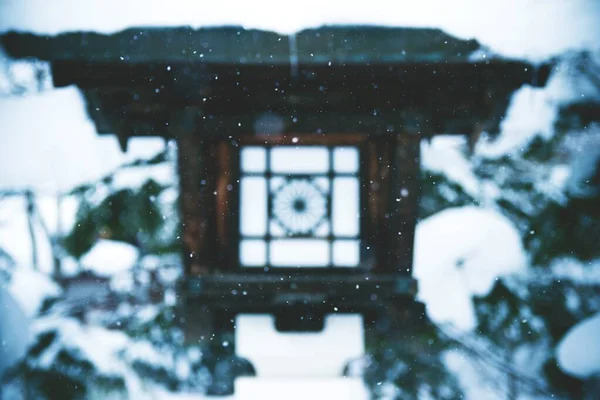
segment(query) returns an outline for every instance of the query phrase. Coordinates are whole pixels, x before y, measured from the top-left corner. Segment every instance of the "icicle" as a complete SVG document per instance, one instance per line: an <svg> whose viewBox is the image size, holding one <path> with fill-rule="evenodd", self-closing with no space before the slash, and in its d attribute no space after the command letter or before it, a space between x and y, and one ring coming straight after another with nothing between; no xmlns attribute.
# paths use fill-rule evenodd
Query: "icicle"
<svg viewBox="0 0 600 400"><path fill-rule="evenodd" d="M531 83L532 87L538 87L538 76L540 72L539 66L537 63L532 66L533 71L532 72L532 79Z"/></svg>
<svg viewBox="0 0 600 400"><path fill-rule="evenodd" d="M295 80L298 76L298 52L296 38L296 34L294 33L289 35L289 55L290 69L291 77Z"/></svg>

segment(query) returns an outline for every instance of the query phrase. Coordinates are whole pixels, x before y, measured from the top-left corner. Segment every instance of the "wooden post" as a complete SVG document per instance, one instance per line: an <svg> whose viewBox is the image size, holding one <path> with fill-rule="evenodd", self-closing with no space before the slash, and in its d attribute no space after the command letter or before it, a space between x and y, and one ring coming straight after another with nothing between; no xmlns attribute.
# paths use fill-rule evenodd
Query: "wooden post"
<svg viewBox="0 0 600 400"><path fill-rule="evenodd" d="M197 121L199 110L194 107L187 107L172 113L170 124L170 133L178 142L178 168L180 184L180 201L181 237L183 248L183 256L186 275L200 275L210 273L216 264L215 216L216 182L214 155L214 148L211 141L204 139L198 130Z"/></svg>
<svg viewBox="0 0 600 400"><path fill-rule="evenodd" d="M218 260L220 269L230 271L235 269L239 264L239 174L239 153L238 148L234 148L232 142L222 141L215 145L217 157L216 163L218 167L217 173L216 192L216 218L218 254Z"/></svg>
<svg viewBox="0 0 600 400"><path fill-rule="evenodd" d="M374 272L384 273L391 272L388 260L388 255L390 243L389 238L389 226L390 222L388 210L389 204L389 196L387 195L389 191L391 165L390 150L390 142L385 138L378 138L373 140L369 145L369 159L370 181L371 186L370 195L370 209L373 232L373 242L372 244L375 248L375 265Z"/></svg>
<svg viewBox="0 0 600 400"><path fill-rule="evenodd" d="M400 272L410 274L412 267L415 231L418 209L420 164L419 160L421 135L411 133L405 133L396 136L392 156L392 167L390 172L388 250L388 262L390 270L395 273Z"/></svg>

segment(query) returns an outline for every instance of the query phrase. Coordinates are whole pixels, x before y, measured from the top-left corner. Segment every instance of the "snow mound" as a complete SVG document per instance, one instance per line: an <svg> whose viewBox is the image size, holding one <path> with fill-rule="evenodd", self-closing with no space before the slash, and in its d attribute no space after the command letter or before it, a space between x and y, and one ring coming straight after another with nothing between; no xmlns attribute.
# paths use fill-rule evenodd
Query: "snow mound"
<svg viewBox="0 0 600 400"><path fill-rule="evenodd" d="M11 271L10 279L6 286L0 285L0 378L4 371L25 355L29 339L29 323L39 312L45 300L59 296L61 292L60 287L44 274L25 267L13 267Z"/></svg>
<svg viewBox="0 0 600 400"><path fill-rule="evenodd" d="M81 263L84 268L93 272L99 276L110 276L130 270L138 261L139 253L138 249L132 245L124 242L102 239L97 241L95 245L81 258Z"/></svg>
<svg viewBox="0 0 600 400"><path fill-rule="evenodd" d="M451 323L460 329L469 330L475 327L476 321L472 301L474 295L482 296L488 294L498 277L519 271L526 266L527 258L518 231L507 218L493 210L469 206L444 210L420 222L416 228L414 274L419 283L419 298L426 304L429 317L436 323Z"/></svg>
<svg viewBox="0 0 600 400"><path fill-rule="evenodd" d="M33 318L40 310L45 300L57 297L61 294L61 288L46 275L28 268L18 267L13 271L8 288L8 291L20 306L24 312L29 318Z"/></svg>
<svg viewBox="0 0 600 400"><path fill-rule="evenodd" d="M557 347L556 353L559 367L567 373L576 377L584 379L600 375L600 312L593 316L584 320L569 330Z"/></svg>
<svg viewBox="0 0 600 400"><path fill-rule="evenodd" d="M29 319L25 314L20 306L6 289L0 286L0 378L6 370L25 355L28 342L27 334L29 327Z"/></svg>
<svg viewBox="0 0 600 400"><path fill-rule="evenodd" d="M465 192L472 197L477 198L480 191L478 180L472 170L471 164L465 155L466 144L466 138L462 136L450 135L440 135L432 138L428 141L421 141L421 166L424 170L429 171L443 175L449 180L461 186Z"/></svg>
<svg viewBox="0 0 600 400"><path fill-rule="evenodd" d="M115 137L97 135L94 127L85 110L85 101L76 87L60 88L34 95L7 97L0 99L0 117L6 132L13 132L9 140L5 139L0 147L0 171L11 171L0 175L0 187L11 189L28 188L46 192L67 191L74 187L100 179L123 164L141 158L149 158L164 150L166 144L162 138L154 137L135 138L130 141L127 153L122 152ZM24 154L29 159L35 159L36 163L23 163Z"/></svg>

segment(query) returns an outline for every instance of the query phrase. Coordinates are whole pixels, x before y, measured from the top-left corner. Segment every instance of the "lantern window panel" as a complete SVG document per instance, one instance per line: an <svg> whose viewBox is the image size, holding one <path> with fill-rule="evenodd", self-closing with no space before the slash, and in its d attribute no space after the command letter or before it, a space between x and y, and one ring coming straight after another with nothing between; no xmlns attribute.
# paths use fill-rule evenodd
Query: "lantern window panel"
<svg viewBox="0 0 600 400"><path fill-rule="evenodd" d="M249 172L264 172L266 169L266 149L261 147L255 146L249 146L242 149L240 157L241 159L241 167L244 171Z"/></svg>
<svg viewBox="0 0 600 400"><path fill-rule="evenodd" d="M240 264L244 267L358 267L360 260L360 184L358 175L360 162L358 149L350 146L289 145L267 146L253 146L241 147L240 206Z"/></svg>

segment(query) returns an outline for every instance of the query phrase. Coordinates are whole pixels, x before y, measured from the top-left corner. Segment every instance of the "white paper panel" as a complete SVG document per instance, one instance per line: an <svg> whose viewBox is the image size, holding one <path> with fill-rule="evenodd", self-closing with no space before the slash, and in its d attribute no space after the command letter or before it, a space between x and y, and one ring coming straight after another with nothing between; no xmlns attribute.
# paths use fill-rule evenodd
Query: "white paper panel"
<svg viewBox="0 0 600 400"><path fill-rule="evenodd" d="M319 177L314 179L315 184L321 189L323 193L328 193L330 189L330 183L329 178L321 177Z"/></svg>
<svg viewBox="0 0 600 400"><path fill-rule="evenodd" d="M349 177L334 178L333 187L333 213L332 217L333 221L333 231L334 235L343 236L354 236L359 234L359 178Z"/></svg>
<svg viewBox="0 0 600 400"><path fill-rule="evenodd" d="M359 165L359 155L358 150L354 147L336 147L333 152L334 160L334 168L335 172L354 173L358 171Z"/></svg>
<svg viewBox="0 0 600 400"><path fill-rule="evenodd" d="M315 236L319 237L323 237L329 235L330 231L330 223L327 221L323 221L315 230Z"/></svg>
<svg viewBox="0 0 600 400"><path fill-rule="evenodd" d="M333 242L333 262L334 266L347 267L355 267L359 264L360 258L360 251L359 244L358 240L338 240Z"/></svg>
<svg viewBox="0 0 600 400"><path fill-rule="evenodd" d="M285 237L286 235L286 231L282 228L280 224L274 221L270 221L269 226L269 232L272 236L277 237Z"/></svg>
<svg viewBox="0 0 600 400"><path fill-rule="evenodd" d="M253 147L244 147L241 151L241 158L240 162L241 168L243 172L253 172L258 173L266 171L266 149L262 147Z"/></svg>
<svg viewBox="0 0 600 400"><path fill-rule="evenodd" d="M280 240L273 240L270 245L270 264L275 267L296 267L300 266L305 267L325 267L329 262L329 244L326 240L310 239L282 239Z"/></svg>
<svg viewBox="0 0 600 400"><path fill-rule="evenodd" d="M316 146L295 147L291 146L284 146L271 149L271 168L272 172L281 173L324 173L328 171L329 167L329 152L326 147Z"/></svg>
<svg viewBox="0 0 600 400"><path fill-rule="evenodd" d="M241 179L241 208L240 229L242 235L266 235L267 213L267 190L266 179L261 177L246 177Z"/></svg>
<svg viewBox="0 0 600 400"><path fill-rule="evenodd" d="M317 333L309 332L279 332L275 329L274 318L270 315L238 315L235 321L236 327L235 334L236 354L240 357L248 359L254 367L258 378L313 378L326 378L341 377L345 366L351 361L363 356L365 348L363 320L362 316L355 314L346 315L330 315L325 318L323 331Z"/></svg>
<svg viewBox="0 0 600 400"><path fill-rule="evenodd" d="M353 400L365 400L370 399L369 391L363 381L360 377L322 378L300 379L280 378L241 377L236 380L234 385L235 391L235 400L330 400L334 399Z"/></svg>
<svg viewBox="0 0 600 400"><path fill-rule="evenodd" d="M280 176L275 176L277 177L272 177L270 180L270 189L271 193L275 192L282 187L286 183L286 179Z"/></svg>
<svg viewBox="0 0 600 400"><path fill-rule="evenodd" d="M267 257L266 243L262 240L241 240L240 245L240 261L242 266L251 267L263 267L266 265Z"/></svg>

